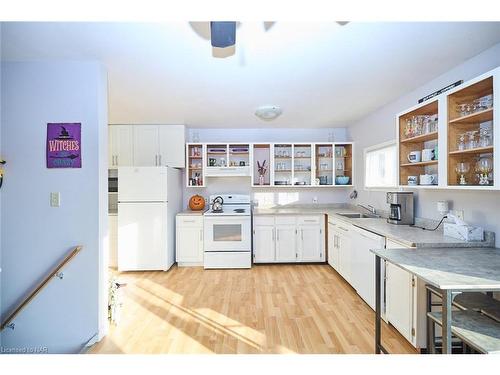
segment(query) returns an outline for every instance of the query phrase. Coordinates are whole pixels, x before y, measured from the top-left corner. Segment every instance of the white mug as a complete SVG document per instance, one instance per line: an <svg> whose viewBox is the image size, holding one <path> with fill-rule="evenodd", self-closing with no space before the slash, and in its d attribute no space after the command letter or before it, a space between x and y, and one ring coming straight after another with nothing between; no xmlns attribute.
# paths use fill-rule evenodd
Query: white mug
<svg viewBox="0 0 500 375"><path fill-rule="evenodd" d="M422 152L421 157L422 161L429 161L433 160L434 156L434 149L423 149Z"/></svg>
<svg viewBox="0 0 500 375"><path fill-rule="evenodd" d="M425 175L420 175L420 185L431 185L433 184L435 179L433 175L427 174L423 174Z"/></svg>
<svg viewBox="0 0 500 375"><path fill-rule="evenodd" d="M407 156L408 161L411 163L416 163L421 161L421 157L422 153L421 151L411 151Z"/></svg>

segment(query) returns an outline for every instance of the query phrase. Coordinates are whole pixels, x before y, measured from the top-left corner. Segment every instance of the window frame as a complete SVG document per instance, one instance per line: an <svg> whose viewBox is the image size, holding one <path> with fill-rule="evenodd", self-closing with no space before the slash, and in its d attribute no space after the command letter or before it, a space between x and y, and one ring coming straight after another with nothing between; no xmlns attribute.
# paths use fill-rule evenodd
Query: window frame
<svg viewBox="0 0 500 375"><path fill-rule="evenodd" d="M385 191L398 188L399 187L398 183L399 175L399 165L397 157L397 139L387 141L364 148L363 153L363 189L366 191ZM366 175L366 169L367 153L381 149L391 147L389 146L394 146L396 149L396 153L395 168L396 174L395 176L396 180L394 185L382 186L367 186Z"/></svg>

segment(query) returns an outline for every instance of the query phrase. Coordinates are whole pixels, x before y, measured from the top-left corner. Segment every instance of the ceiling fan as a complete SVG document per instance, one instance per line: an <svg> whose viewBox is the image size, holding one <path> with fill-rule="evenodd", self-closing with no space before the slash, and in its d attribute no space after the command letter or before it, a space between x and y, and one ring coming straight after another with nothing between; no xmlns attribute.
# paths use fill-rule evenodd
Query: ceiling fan
<svg viewBox="0 0 500 375"><path fill-rule="evenodd" d="M246 35L244 25L242 26L241 22L233 21L210 21L208 22L189 22L190 26L197 35L206 40L210 40L212 48L212 56L216 58L225 58L237 55L238 57L239 65L243 66L246 65L245 42ZM263 28L266 33L278 22L272 21L265 21L263 24ZM239 33L238 51L236 51L236 32L239 28ZM346 25L349 21L337 21L336 23L340 26Z"/></svg>
<svg viewBox="0 0 500 375"><path fill-rule="evenodd" d="M211 45L217 48L226 48L235 45L236 41L236 33L237 21L210 21ZM267 32L276 22L264 22L264 27ZM347 25L348 21L335 21L341 26Z"/></svg>

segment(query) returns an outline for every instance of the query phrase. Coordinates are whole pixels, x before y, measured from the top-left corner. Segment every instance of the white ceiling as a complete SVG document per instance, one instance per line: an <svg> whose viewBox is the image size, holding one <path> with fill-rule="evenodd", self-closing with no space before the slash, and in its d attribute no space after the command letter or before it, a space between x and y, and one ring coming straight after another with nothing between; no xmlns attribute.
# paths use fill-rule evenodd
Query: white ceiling
<svg viewBox="0 0 500 375"><path fill-rule="evenodd" d="M342 27L335 23L295 23L277 22L266 29L263 23L244 22L238 28L235 55L224 58L216 58L207 39L208 23L181 23L157 24L123 23L2 23L2 60L53 59L98 59L106 65L109 76L109 123L182 123L192 127L333 127L346 126L386 103L434 78L500 41L500 23L350 23ZM284 115L272 122L265 122L254 116L255 107L268 104L281 105Z"/></svg>

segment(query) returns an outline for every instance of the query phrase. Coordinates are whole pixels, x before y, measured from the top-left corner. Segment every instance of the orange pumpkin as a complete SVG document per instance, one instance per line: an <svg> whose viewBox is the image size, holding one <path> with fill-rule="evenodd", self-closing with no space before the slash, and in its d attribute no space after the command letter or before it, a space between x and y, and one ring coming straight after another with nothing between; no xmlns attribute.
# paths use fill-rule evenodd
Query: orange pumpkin
<svg viewBox="0 0 500 375"><path fill-rule="evenodd" d="M201 196L197 194L193 196L192 196L189 201L189 208L194 211L200 211L204 209L205 207L205 199Z"/></svg>

